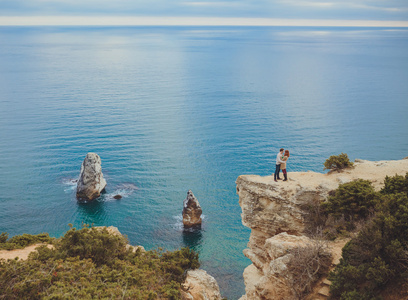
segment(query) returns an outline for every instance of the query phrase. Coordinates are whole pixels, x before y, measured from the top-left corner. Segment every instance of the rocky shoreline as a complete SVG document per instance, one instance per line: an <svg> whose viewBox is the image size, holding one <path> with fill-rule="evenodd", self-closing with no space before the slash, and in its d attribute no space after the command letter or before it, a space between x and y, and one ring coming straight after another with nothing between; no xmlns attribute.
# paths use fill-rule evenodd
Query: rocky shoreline
<svg viewBox="0 0 408 300"><path fill-rule="evenodd" d="M252 264L247 267L243 273L246 294L242 296L240 300L281 299L294 299L294 295L286 281L291 276L288 272L287 263L289 259L290 250L298 246L307 244L311 241L306 235L306 221L308 212L307 207L327 200L330 193L340 185L358 179L365 179L371 181L376 190L380 190L383 185L385 176L404 175L408 172L408 157L402 160L388 161L377 161L355 160L354 167L340 172L330 172L326 174L313 172L292 172L288 174L289 180L285 182L274 182L273 176L243 175L239 176L236 181L237 192L242 212L242 224L251 229L250 237L247 249L243 250L244 255L250 259ZM217 282L213 277L203 270L188 270L182 293L182 299L222 299ZM32 245L24 249L5 251L0 251L0 259L13 259L17 257L24 259L39 245ZM333 255L333 264L337 264L341 254L341 249L347 240L337 241L327 243L329 248ZM190 190L184 203L190 200L200 207ZM121 234L116 227L110 226L107 230L112 234ZM142 246L127 246L135 250L145 251ZM201 207L195 219L200 224Z"/></svg>

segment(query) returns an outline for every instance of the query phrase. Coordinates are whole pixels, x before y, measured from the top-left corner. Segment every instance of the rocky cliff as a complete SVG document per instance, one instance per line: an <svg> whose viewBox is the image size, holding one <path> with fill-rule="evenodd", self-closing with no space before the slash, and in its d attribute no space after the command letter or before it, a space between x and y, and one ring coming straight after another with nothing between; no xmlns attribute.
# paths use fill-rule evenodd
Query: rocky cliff
<svg viewBox="0 0 408 300"><path fill-rule="evenodd" d="M340 172L330 172L326 174L311 172L292 172L288 174L289 181L283 182L274 182L273 176L242 175L236 180L239 203L242 209L242 223L251 229L251 233L248 248L243 252L253 263L244 270L244 278L246 286L246 294L240 299L244 300L261 299L290 299L294 297L286 282L288 277L286 265L289 250L297 245L308 243L308 239L304 235L306 227L307 207L326 200L330 191L334 190L341 184L360 178L370 180L378 191L383 184L385 176L404 175L408 172L408 158L397 161L380 161L374 162L362 160L356 160L353 168L344 170Z"/></svg>

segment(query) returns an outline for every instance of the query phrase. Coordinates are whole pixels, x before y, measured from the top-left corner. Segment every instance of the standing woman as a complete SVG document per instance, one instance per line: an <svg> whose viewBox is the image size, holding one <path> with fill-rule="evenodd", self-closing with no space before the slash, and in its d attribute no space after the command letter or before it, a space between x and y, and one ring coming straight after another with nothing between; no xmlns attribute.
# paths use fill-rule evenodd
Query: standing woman
<svg viewBox="0 0 408 300"><path fill-rule="evenodd" d="M285 150L284 155L281 160L285 162L281 164L281 169L283 173L284 177L284 180L282 181L287 181L287 180L286 163L290 155L289 152L289 150Z"/></svg>

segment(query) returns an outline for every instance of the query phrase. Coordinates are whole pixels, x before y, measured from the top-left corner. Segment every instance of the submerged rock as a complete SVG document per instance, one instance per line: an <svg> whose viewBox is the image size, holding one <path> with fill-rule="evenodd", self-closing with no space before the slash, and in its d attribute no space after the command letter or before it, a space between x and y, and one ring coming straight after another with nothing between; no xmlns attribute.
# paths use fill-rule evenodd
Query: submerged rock
<svg viewBox="0 0 408 300"><path fill-rule="evenodd" d="M94 199L99 197L101 193L105 188L107 183L103 177L101 165L101 160L98 154L94 153L88 153L84 160L82 164L79 178L77 184L77 189L76 196L78 200L87 201L95 200Z"/></svg>
<svg viewBox="0 0 408 300"><path fill-rule="evenodd" d="M202 212L201 206L191 190L189 190L183 204L184 204L183 213L182 211L183 219L183 223L185 228L195 227L197 226L201 226L202 220L201 216Z"/></svg>

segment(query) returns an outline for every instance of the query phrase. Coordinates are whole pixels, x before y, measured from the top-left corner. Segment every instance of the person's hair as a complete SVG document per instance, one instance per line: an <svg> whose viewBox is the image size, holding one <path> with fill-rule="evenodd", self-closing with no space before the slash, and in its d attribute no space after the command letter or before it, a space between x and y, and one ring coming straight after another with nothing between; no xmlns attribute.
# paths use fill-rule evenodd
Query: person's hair
<svg viewBox="0 0 408 300"><path fill-rule="evenodd" d="M280 148L280 152L284 151L284 148Z"/></svg>
<svg viewBox="0 0 408 300"><path fill-rule="evenodd" d="M290 156L289 151L290 150L285 150L284 156L290 157L288 156Z"/></svg>

